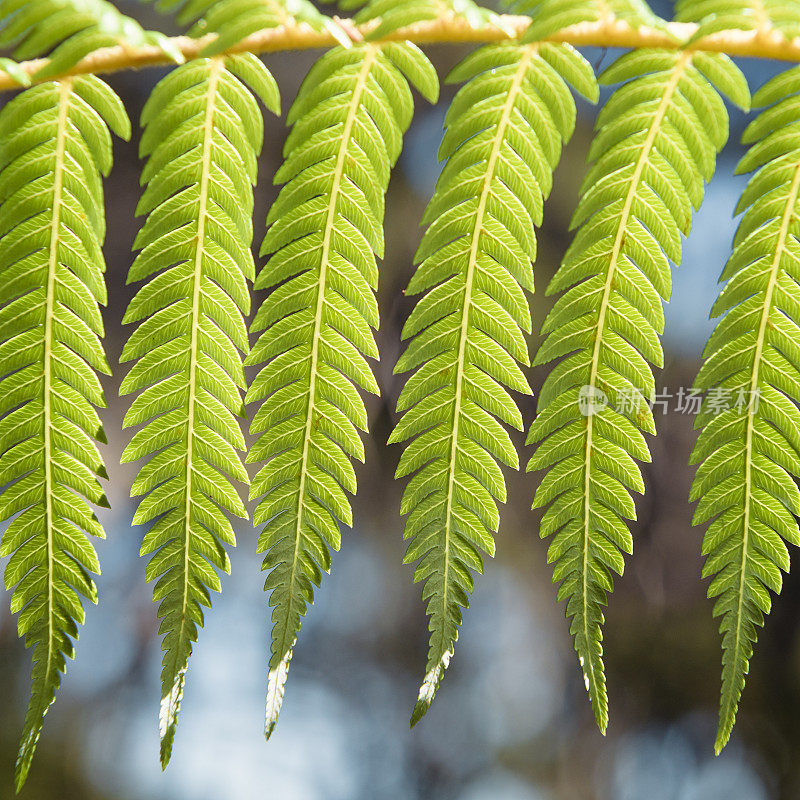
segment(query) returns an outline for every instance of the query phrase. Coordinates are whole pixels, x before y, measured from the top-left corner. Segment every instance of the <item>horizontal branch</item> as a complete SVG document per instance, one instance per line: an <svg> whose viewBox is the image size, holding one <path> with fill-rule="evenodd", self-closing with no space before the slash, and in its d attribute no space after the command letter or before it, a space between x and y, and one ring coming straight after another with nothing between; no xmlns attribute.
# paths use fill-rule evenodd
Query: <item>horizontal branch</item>
<svg viewBox="0 0 800 800"><path fill-rule="evenodd" d="M698 30L695 24L671 22L660 28L645 26L633 27L621 20L605 19L597 22L585 22L564 29L548 37L548 41L564 42L577 46L636 48L651 47L678 49ZM385 40L409 40L420 44L439 43L485 43L509 39L521 35L531 22L528 16L500 15L497 23L474 28L461 18L445 18L419 23L387 36ZM731 56L759 57L788 61L800 61L800 37L789 40L776 30L739 31L731 30L718 32L693 42L689 49L723 52ZM329 47L338 44L330 32L315 30L305 23L259 31L245 38L227 51L259 53ZM115 46L97 49L58 77L90 73L105 74L123 70L171 63L170 58L156 45L141 47ZM169 40L187 60L194 59L213 38L213 34L200 38L177 36ZM336 19L354 41L360 40L375 23L357 26L349 19ZM20 67L35 81L34 73L47 63L46 58L21 62ZM0 91L20 87L11 76L0 70Z"/></svg>

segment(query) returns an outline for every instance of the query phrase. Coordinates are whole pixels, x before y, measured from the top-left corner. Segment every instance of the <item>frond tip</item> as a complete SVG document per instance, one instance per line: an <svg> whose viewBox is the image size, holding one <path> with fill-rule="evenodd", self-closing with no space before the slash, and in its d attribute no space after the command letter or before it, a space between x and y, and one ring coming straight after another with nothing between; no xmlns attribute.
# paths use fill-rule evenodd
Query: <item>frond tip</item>
<svg viewBox="0 0 800 800"><path fill-rule="evenodd" d="M378 353L371 329L378 326L378 311L374 293L378 277L376 258L383 255L384 194L414 108L408 79L432 101L439 91L435 72L423 54L413 44L361 44L331 51L316 63L303 83L287 119L293 126L285 147L286 159L275 180L286 184L270 210L262 254L272 254L255 283L258 289L274 287L256 314L252 329L261 334L247 362L264 365L248 390L247 402L262 402L252 421L251 432L258 435L247 460L265 462L252 482L251 497L260 497L253 523L266 523L258 541L258 551L265 553L263 568L270 571L265 583L273 620L265 734L269 737L277 721L296 635L323 572L330 569L330 549L340 548L340 523L352 525L352 511L345 492L355 493L357 482L351 459L363 460L364 448L358 432L367 428L367 413L357 387L378 394L378 386L365 357L376 358Z"/></svg>
<svg viewBox="0 0 800 800"><path fill-rule="evenodd" d="M96 441L106 442L96 408L106 404L96 371L110 373L102 346L103 324L98 306L106 300L101 247L105 231L101 175L108 175L112 158L109 126L124 137L131 133L127 117L118 97L95 76L42 84L19 95L0 111L0 452L0 521L11 520L1 536L0 557L10 556L5 571L5 588L14 588L10 610L18 615L18 632L33 651L32 689L16 766L17 791L24 785L47 710L53 701L84 616L81 597L96 603L97 591L89 573L99 573L99 560L87 536L105 536L91 506L109 506L97 479L107 477Z"/></svg>
<svg viewBox="0 0 800 800"><path fill-rule="evenodd" d="M130 303L123 321L141 323L125 345L120 361L137 360L120 387L121 394L138 393L125 418L125 426L140 426L123 453L123 463L146 458L131 489L132 496L143 495L132 523L153 522L142 543L141 554L151 556L145 574L148 581L157 579L152 596L160 605L163 658L160 722L162 767L166 767L171 752L189 657L203 619L202 607L211 605L210 591L221 591L218 571L229 572L227 547L235 544L234 530L224 512L246 519L247 512L230 479L248 483L248 476L237 452L246 446L236 417L244 415L241 392L245 385L241 354L249 351L243 315L249 311L248 279L255 277L251 252L253 191L263 133L262 117L252 93L259 95L269 109L278 112L278 90L271 75L253 54L194 60L168 74L154 89L141 115L145 129L139 149L149 158L141 179L148 184L136 211L149 214L133 245L141 250L130 269L129 282L149 279Z"/></svg>
<svg viewBox="0 0 800 800"><path fill-rule="evenodd" d="M736 209L744 213L734 240L733 251L720 279L727 282L712 309L712 316L723 315L707 344L695 387L708 393L696 423L701 429L690 463L699 464L689 499L699 500L693 523L710 523L703 540L704 577L712 577L707 596L715 598L714 616L719 616L723 651L722 679L716 752L720 752L730 737L758 631L771 607L771 592L780 592L783 572L789 570L789 555L785 543L800 544L796 515L800 514L800 494L795 483L800 476L800 356L797 347L800 337L800 83L800 67L774 77L752 98L756 106L769 106L745 129L744 142L753 144L736 169L740 173L755 171Z"/></svg>
<svg viewBox="0 0 800 800"><path fill-rule="evenodd" d="M423 582L431 635L426 673L411 720L413 726L428 710L451 658L473 582L472 571L483 572L482 551L492 556L499 519L496 501L505 501L505 483L498 461L518 469L518 455L503 424L522 430L522 417L508 390L529 394L530 388L518 364L529 364L524 334L531 331L530 311L523 290L533 290L532 262L536 254L535 226L541 223L543 202L552 186L552 172L560 157L562 143L571 136L575 123L575 107L565 77L590 97L598 91L590 66L569 45L489 45L466 57L449 78L465 82L449 108L440 155L448 159L422 221L430 223L414 259L418 266L406 292L424 293L404 326L403 337L410 340L394 371L413 371L398 400L398 411L405 412L388 441L410 441L399 462L397 477L412 476L403 495L401 513L408 514L404 538L410 540L403 563L418 562L413 580Z"/></svg>

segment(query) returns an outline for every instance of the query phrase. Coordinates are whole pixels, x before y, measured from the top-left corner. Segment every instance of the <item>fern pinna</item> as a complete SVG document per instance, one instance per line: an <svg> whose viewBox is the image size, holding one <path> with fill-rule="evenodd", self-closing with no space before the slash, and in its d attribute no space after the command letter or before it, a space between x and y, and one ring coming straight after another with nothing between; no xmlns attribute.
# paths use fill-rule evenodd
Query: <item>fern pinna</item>
<svg viewBox="0 0 800 800"><path fill-rule="evenodd" d="M202 606L210 606L210 590L221 590L217 570L230 570L225 545L234 546L234 532L224 510L246 519L247 513L229 478L248 483L248 477L237 452L246 446L236 417L244 415L240 391L245 385L241 354L249 350L243 315L249 312L248 281L255 277L251 252L253 189L263 134L261 114L251 91L259 95L269 110L279 113L278 89L262 62L251 54L194 60L170 73L155 87L142 113L141 155L149 157L141 178L147 185L136 212L149 214L133 245L141 251L130 268L129 283L149 279L130 303L123 321L141 323L126 343L120 361L137 360L120 387L120 393L139 392L125 418L125 426L140 426L123 453L122 462L148 457L133 485L131 495L144 495L132 523L153 523L143 540L141 554L151 554L145 579L156 580L153 596L160 606L163 659L160 725L162 765L169 761L189 656L203 620Z"/></svg>
<svg viewBox="0 0 800 800"><path fill-rule="evenodd" d="M102 246L105 230L101 176L108 174L112 159L109 126L120 136L129 137L131 127L118 97L93 75L41 84L10 101L0 113L0 374L2 382L0 409L0 520L11 520L2 535L0 556L10 556L5 571L6 588L15 587L10 609L18 614L18 632L33 649L32 691L16 768L17 788L25 782L46 711L54 699L84 616L81 597L96 603L96 587L89 574L99 572L99 562L88 536L103 537L103 531L91 505L109 505L97 479L107 475L95 441L106 441L95 407L106 405L96 371L110 373L102 346L103 324L98 305L106 300Z"/></svg>
<svg viewBox="0 0 800 800"><path fill-rule="evenodd" d="M109 372L102 346L103 326L98 306L106 300L101 247L105 231L102 179L110 171L112 160L110 129L127 139L131 127L121 102L106 84L90 75L43 84L18 96L0 112L0 269L6 277L0 290L1 374L5 388L0 424L1 519L11 519L0 542L0 556L10 556L4 575L7 588L16 587L11 599L11 612L19 612L18 631L33 650L32 688L16 768L17 789L25 782L46 713L54 698L84 615L81 596L96 602L97 592L89 573L99 571L99 562L87 535L103 536L103 530L90 505L108 505L97 479L107 475L95 442L106 440L95 407L106 405L95 371ZM48 54L50 58L31 72L40 81L68 69L95 47L127 41L140 45L157 44L174 56L166 36L148 32L104 0L0 0L0 47L10 48L20 60ZM5 58L2 65L21 85L31 82L29 74Z"/></svg>
<svg viewBox="0 0 800 800"><path fill-rule="evenodd" d="M546 337L536 356L535 365L559 359L543 384L528 441L539 445L527 468L547 471L535 494L534 507L546 507L539 535L552 538L548 552L560 600L566 599L571 631L598 726L605 732L608 716L601 640L602 608L613 585L612 572L623 573L623 554L632 552L632 537L625 521L636 518L630 491L645 491L636 460L649 461L649 451L641 432L656 433L648 401L656 390L649 363L661 367L663 358L658 335L663 327L662 299L669 298L671 283L669 261L680 263L680 234L689 232L693 210L703 199L703 182L712 178L716 154L728 138L727 113L714 85L745 106L749 96L743 76L726 56L705 53L641 50L623 56L601 76L606 83L628 81L614 93L599 114L589 159L595 162L583 181L580 201L571 224L581 226L547 292L563 292L541 327Z"/></svg>
<svg viewBox="0 0 800 800"><path fill-rule="evenodd" d="M375 257L383 255L384 196L391 168L400 153L402 135L410 122L413 104L406 77L432 102L438 95L438 83L431 64L413 44L363 44L331 51L315 64L303 84L287 118L293 127L285 146L286 160L274 178L285 185L269 212L262 254L272 254L256 281L256 289L273 288L255 315L252 330L261 333L247 363L264 365L248 390L247 401L261 403L250 428L259 437L247 456L249 461L265 462L252 482L251 497L260 497L253 523L266 523L258 541L258 551L265 553L263 568L271 570L264 587L269 591L273 625L265 729L269 736L277 720L294 643L313 590L330 566L329 548L339 549L339 521L350 525L353 517L345 492L357 489L351 458L363 459L363 446L357 430L367 428L366 410L356 386L375 393L379 390L365 357L378 357L371 329L378 326L378 312L374 293L378 277Z"/></svg>
<svg viewBox="0 0 800 800"><path fill-rule="evenodd" d="M796 516L800 511L800 497L795 482L800 476L800 371L800 170L800 69L795 68L774 78L753 96L754 106L770 106L745 129L744 141L753 145L737 167L740 174L756 170L741 198L736 213L744 211L735 239L733 252L720 278L727 283L712 309L712 316L724 315L707 343L695 387L708 393L696 424L702 429L690 460L699 465L692 487L691 499L699 500L694 519L695 524L710 522L703 541L704 577L713 577L707 594L715 600L714 615L721 617L723 668L716 752L722 750L730 735L757 634L771 606L770 591L780 592L783 571L789 570L789 555L784 541L800 545Z"/></svg>
<svg viewBox="0 0 800 800"><path fill-rule="evenodd" d="M531 330L530 312L522 289L533 290L532 262L536 254L534 226L541 223L543 199L549 194L563 141L572 136L576 112L565 78L588 97L596 96L596 84L590 67L574 49L564 45L508 44L484 47L466 58L450 75L450 81L466 81L449 109L439 157L448 159L422 221L430 223L414 259L418 266L406 292L423 295L404 326L403 337L411 340L394 371L413 371L398 400L398 411L405 412L388 441L413 440L404 451L397 470L398 477L413 475L405 490L400 512L409 514L404 535L410 542L403 561L418 561L413 580L423 582L431 635L426 673L412 717L412 725L422 717L432 701L452 653L473 581L471 571L484 569L480 551L494 553L493 533L499 524L495 500L505 501L504 480L497 461L518 468L517 453L500 421L521 430L521 415L506 388L530 394L528 383L518 364L529 364L524 333Z"/></svg>

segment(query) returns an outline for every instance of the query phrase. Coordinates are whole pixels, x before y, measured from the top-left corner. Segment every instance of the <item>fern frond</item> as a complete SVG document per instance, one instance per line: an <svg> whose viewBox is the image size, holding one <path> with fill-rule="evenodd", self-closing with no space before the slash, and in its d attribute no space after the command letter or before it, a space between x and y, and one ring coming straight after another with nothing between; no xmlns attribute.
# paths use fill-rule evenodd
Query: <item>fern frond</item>
<svg viewBox="0 0 800 800"><path fill-rule="evenodd" d="M582 184L581 198L571 224L580 228L547 292L563 292L541 328L546 337L536 356L535 365L559 360L544 382L528 441L541 442L527 469L547 471L535 494L534 507L548 507L541 521L541 537L553 537L548 552L560 600L567 600L566 612L598 727L605 732L608 717L605 679L602 660L602 609L613 586L612 572L623 573L623 554L632 552L632 537L625 521L636 517L631 491L645 491L637 462L651 458L642 432L656 433L649 400L655 388L650 364L661 366L663 359L659 335L663 328L662 300L669 297L671 282L669 261L680 263L682 234L686 234L715 166L715 156L728 138L727 112L714 86L744 103L748 94L743 76L725 55L645 50L623 55L601 77L606 82L629 81L613 94L599 115L589 159L594 162Z"/></svg>
<svg viewBox="0 0 800 800"><path fill-rule="evenodd" d="M101 80L90 76L42 84L17 96L0 111L0 426L0 521L11 520L3 533L0 556L10 556L5 571L5 588L16 587L11 598L11 611L18 614L18 633L33 650L32 690L16 766L17 791L24 785L46 712L53 701L84 616L81 597L96 603L96 587L89 573L99 573L99 562L87 536L104 536L91 505L109 506L97 479L107 475L95 442L106 441L95 407L106 405L96 371L110 373L102 346L103 325L98 305L106 300L101 247L105 230L101 175L108 175L112 158L109 128L127 139L131 129L120 100Z"/></svg>
<svg viewBox="0 0 800 800"><path fill-rule="evenodd" d="M738 204L737 213L744 212L734 240L733 252L720 278L727 282L712 309L712 316L723 315L704 350L704 362L696 381L697 388L708 392L696 426L702 428L690 461L699 465L692 487L691 500L699 500L693 523L710 523L703 540L704 577L713 577L707 594L715 600L714 615L721 617L723 656L722 684L716 750L719 754L730 736L758 631L771 607L770 591L779 593L782 581L781 570L789 571L789 557L784 541L800 545L796 516L800 511L800 497L795 482L800 475L800 361L800 240L800 69L795 68L774 78L753 96L754 105L770 106L745 129L744 141L753 145L737 167L739 174L756 170Z"/></svg>
<svg viewBox="0 0 800 800"><path fill-rule="evenodd" d="M157 46L172 60L180 64L183 60L182 55L169 38L158 32L144 30L135 20L119 12L114 5L106 0L0 0L0 48L13 48L16 59L30 59L45 55L49 56L49 61L34 74L40 80L65 72L88 54L102 47L121 45L130 47Z"/></svg>
<svg viewBox="0 0 800 800"><path fill-rule="evenodd" d="M800 0L679 0L676 4L676 20L684 22L695 22L700 24L691 40L696 40L721 31L730 30L761 30L765 35L777 31L788 39L800 36Z"/></svg>
<svg viewBox="0 0 800 800"><path fill-rule="evenodd" d="M543 200L549 193L562 145L573 133L576 111L566 80L594 100L598 89L590 66L569 45L487 45L466 58L448 78L465 82L449 109L439 157L448 159L422 221L430 223L414 259L418 267L406 291L411 294L425 293L404 325L403 338L411 340L394 371L413 371L398 400L398 411L405 412L388 441L413 440L401 456L397 477L412 475L403 495L401 512L408 515L404 537L410 540L403 563L418 562L413 580L423 581L431 634L427 668L410 723L415 724L429 708L452 655L462 614L473 586L472 570L483 572L481 550L493 556L498 519L496 500L505 501L505 483L498 461L517 469L518 456L502 423L522 429L521 414L507 390L530 394L530 388L518 364L529 364L525 335L532 327L524 290L532 291L536 246L534 226L541 223Z"/></svg>
<svg viewBox="0 0 800 800"><path fill-rule="evenodd" d="M216 34L216 38L200 51L200 56L207 57L222 53L241 40L256 32L285 25L295 25L303 23L318 31L327 30L341 44L347 48L350 44L350 37L333 20L317 10L309 0L220 0L155 0L158 10L177 13L177 21L181 24L192 24L187 35L195 37Z"/></svg>
<svg viewBox="0 0 800 800"><path fill-rule="evenodd" d="M241 394L245 382L240 353L248 353L248 342L243 316L250 310L247 282L255 277L251 252L253 192L263 134L262 117L252 93L259 95L267 108L279 113L278 89L271 75L255 55L196 59L169 73L154 89L142 113L141 155L149 157L141 179L147 185L136 210L149 215L133 246L140 251L130 268L129 283L149 279L129 304L123 323L141 322L124 347L120 361L137 360L121 385L120 394L139 393L125 416L125 426L142 426L124 450L123 463L149 457L132 485L131 496L144 495L132 523L153 523L143 540L141 555L151 555L145 579L157 580L152 597L159 603L163 656L160 726L162 767L168 764L192 645L203 622L202 606L211 606L210 590L220 591L220 578L215 570L230 571L226 547L235 545L233 529L224 511L246 519L247 513L229 478L245 483L249 479L236 451L245 447L237 416L244 416Z"/></svg>
<svg viewBox="0 0 800 800"><path fill-rule="evenodd" d="M262 401L250 428L258 437L247 460L265 462L252 483L251 497L260 497L253 523L266 523L257 543L263 553L273 622L265 733L271 734L279 713L294 642L322 571L330 569L330 548L339 549L339 521L351 525L351 508L344 491L355 493L356 481L351 458L363 460L364 450L357 429L367 429L366 411L356 386L376 394L379 390L365 357L378 357L371 329L378 325L376 256L382 257L384 198L390 171L400 152L402 135L410 123L414 105L406 77L430 100L436 100L439 86L431 64L413 44L362 45L330 51L309 72L287 118L293 127L285 146L286 160L274 179L285 184L269 213L262 254L273 254L255 282L258 289L273 288L254 317L253 331L263 332L246 363L264 365L248 390L247 402Z"/></svg>

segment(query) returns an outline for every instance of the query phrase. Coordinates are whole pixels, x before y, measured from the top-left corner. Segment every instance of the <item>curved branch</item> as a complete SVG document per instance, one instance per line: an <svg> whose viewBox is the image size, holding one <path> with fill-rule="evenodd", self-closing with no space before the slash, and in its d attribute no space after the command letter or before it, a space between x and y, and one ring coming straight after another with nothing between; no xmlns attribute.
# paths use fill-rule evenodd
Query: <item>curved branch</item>
<svg viewBox="0 0 800 800"><path fill-rule="evenodd" d="M671 22L660 28L645 26L634 28L622 20L605 19L597 22L580 23L553 34L548 40L568 43L577 46L591 46L633 48L652 47L678 49L698 30L696 24ZM496 23L474 28L461 18L445 18L416 24L387 36L385 40L409 40L419 44L436 43L483 43L514 38L522 34L531 21L527 16L499 15ZM778 30L760 30L753 31L730 30L718 32L693 42L687 49L723 52L729 55L768 58L787 61L800 61L800 37L788 40ZM258 53L331 47L338 44L330 32L315 30L305 23L263 30L246 37L228 51ZM137 47L114 46L100 49L88 55L59 77L90 73L99 74L171 63L159 46ZM186 60L197 57L214 35L199 38L176 36L170 40ZM376 23L357 26L350 20L336 20L355 42L360 40ZM48 62L45 58L23 62L18 66L36 82L35 73ZM0 69L0 91L19 88L19 84L7 73Z"/></svg>

